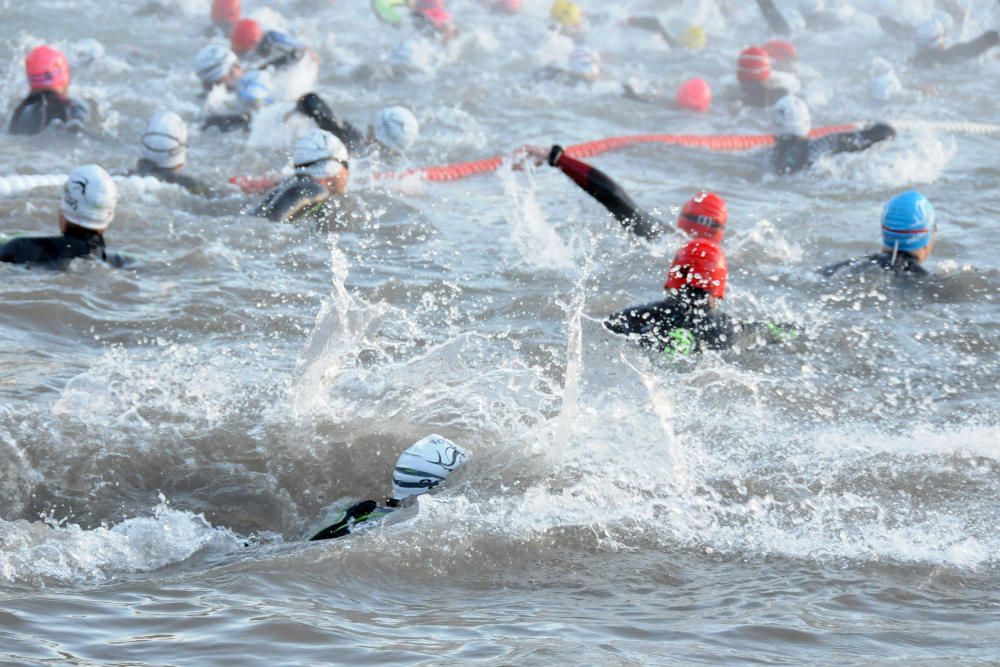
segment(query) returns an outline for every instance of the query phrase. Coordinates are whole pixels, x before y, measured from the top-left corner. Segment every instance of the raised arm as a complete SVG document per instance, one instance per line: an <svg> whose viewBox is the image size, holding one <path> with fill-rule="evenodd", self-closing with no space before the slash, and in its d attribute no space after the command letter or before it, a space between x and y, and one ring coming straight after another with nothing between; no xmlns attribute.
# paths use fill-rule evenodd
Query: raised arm
<svg viewBox="0 0 1000 667"><path fill-rule="evenodd" d="M886 123L878 123L860 131L839 133L826 136L815 140L814 147L816 154L829 153L858 152L866 150L875 144L896 136L896 131Z"/></svg>
<svg viewBox="0 0 1000 667"><path fill-rule="evenodd" d="M365 139L364 133L350 123L337 117L329 106L315 93L308 93L297 99L296 108L298 112L312 119L320 129L332 133L345 144L349 151L356 151L364 145Z"/></svg>
<svg viewBox="0 0 1000 667"><path fill-rule="evenodd" d="M791 28L786 20L779 11L772 0L757 0L757 3L761 10L766 20L771 31L778 34L786 35L792 32Z"/></svg>

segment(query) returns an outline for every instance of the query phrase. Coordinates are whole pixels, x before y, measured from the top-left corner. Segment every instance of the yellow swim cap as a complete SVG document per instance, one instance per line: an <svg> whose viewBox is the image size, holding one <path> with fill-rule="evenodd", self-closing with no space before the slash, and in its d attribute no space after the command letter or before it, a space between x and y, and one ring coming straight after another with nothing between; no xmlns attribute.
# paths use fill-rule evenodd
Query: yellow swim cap
<svg viewBox="0 0 1000 667"><path fill-rule="evenodd" d="M550 11L550 19L555 22L567 27L579 27L583 19L583 13L579 6L570 0L555 0Z"/></svg>
<svg viewBox="0 0 1000 667"><path fill-rule="evenodd" d="M688 27L681 36L681 42L684 47L693 50L702 50L707 44L708 38L703 28L697 25Z"/></svg>

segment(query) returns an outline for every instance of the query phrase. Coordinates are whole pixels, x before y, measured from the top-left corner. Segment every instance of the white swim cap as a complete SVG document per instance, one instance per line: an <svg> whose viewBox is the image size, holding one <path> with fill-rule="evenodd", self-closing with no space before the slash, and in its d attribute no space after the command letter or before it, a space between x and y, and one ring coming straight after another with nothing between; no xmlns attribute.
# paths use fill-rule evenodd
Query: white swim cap
<svg viewBox="0 0 1000 667"><path fill-rule="evenodd" d="M347 167L349 155L345 145L334 135L326 131L314 128L298 139L295 143L293 151L293 162L296 172L316 178L326 178L336 176Z"/></svg>
<svg viewBox="0 0 1000 667"><path fill-rule="evenodd" d="M188 129L183 119L177 114L171 111L158 111L149 119L141 139L141 154L143 158L164 169L172 169L184 166L186 159L186 152L188 137Z"/></svg>
<svg viewBox="0 0 1000 667"><path fill-rule="evenodd" d="M778 135L791 135L803 137L808 136L811 129L811 113L805 101L795 95L785 95L775 104L772 114L772 120Z"/></svg>
<svg viewBox="0 0 1000 667"><path fill-rule="evenodd" d="M903 86L896 73L891 63L882 58L875 58L872 63L872 68L873 77L870 84L870 94L873 99L882 102L886 102L903 90Z"/></svg>
<svg viewBox="0 0 1000 667"><path fill-rule="evenodd" d="M413 496L425 494L448 478L451 473L463 464L470 453L440 435L430 435L411 446L400 455L393 472L392 481L392 499L400 501Z"/></svg>
<svg viewBox="0 0 1000 667"><path fill-rule="evenodd" d="M918 47L927 49L936 48L943 46L945 35L945 26L938 20L933 18L923 21L917 26L913 35Z"/></svg>
<svg viewBox="0 0 1000 667"><path fill-rule="evenodd" d="M113 218L118 197L117 186L107 172L99 166L91 164L79 167L72 172L64 184L61 205L61 211L66 220L80 227L100 232L104 231Z"/></svg>
<svg viewBox="0 0 1000 667"><path fill-rule="evenodd" d="M405 152L418 139L420 128L417 119L409 109L399 106L394 106L380 110L376 115L374 125L374 134L377 141L384 146L399 153Z"/></svg>
<svg viewBox="0 0 1000 667"><path fill-rule="evenodd" d="M571 72L587 79L595 79L601 75L601 59L598 52L588 47L580 45L576 47L569 56L569 68Z"/></svg>
<svg viewBox="0 0 1000 667"><path fill-rule="evenodd" d="M214 84L219 82L238 64L238 59L235 53L227 46L220 44L209 44L201 49L195 57L194 64L197 75L205 84Z"/></svg>
<svg viewBox="0 0 1000 667"><path fill-rule="evenodd" d="M256 110L274 102L272 81L270 75L266 72L257 70L247 73L239 81L236 88L236 95L243 110L248 111Z"/></svg>

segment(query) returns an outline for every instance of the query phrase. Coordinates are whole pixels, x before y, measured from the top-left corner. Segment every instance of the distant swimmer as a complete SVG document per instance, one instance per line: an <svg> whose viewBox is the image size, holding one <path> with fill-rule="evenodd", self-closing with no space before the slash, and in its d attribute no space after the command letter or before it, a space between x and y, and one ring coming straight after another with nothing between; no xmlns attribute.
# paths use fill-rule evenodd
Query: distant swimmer
<svg viewBox="0 0 1000 667"><path fill-rule="evenodd" d="M670 48L675 50L683 47L692 51L698 51L704 49L708 43L708 35L702 27L697 25L688 26L679 36L672 35L660 20L654 16L629 16L625 22L625 26L644 30L659 35Z"/></svg>
<svg viewBox="0 0 1000 667"><path fill-rule="evenodd" d="M884 123L875 124L863 130L831 134L815 139L808 137L811 130L811 115L807 104L801 98L789 95L779 100L773 110L773 121L776 133L774 147L768 151L766 159L772 172L783 175L793 174L807 168L823 155L850 152L861 152L878 143L894 137L896 133L892 127Z"/></svg>
<svg viewBox="0 0 1000 667"><path fill-rule="evenodd" d="M343 143L334 134L318 129L313 129L296 141L293 150L293 163L295 175L276 186L256 208L254 214L274 222L286 222L312 216L327 217L329 212L327 202L334 195L345 195L349 173L349 153Z"/></svg>
<svg viewBox="0 0 1000 667"><path fill-rule="evenodd" d="M542 69L536 74L536 78L542 80L556 82L571 86L579 84L591 84L601 79L603 70L600 54L592 48L582 45L578 45L573 49L568 58L568 68L549 66Z"/></svg>
<svg viewBox="0 0 1000 667"><path fill-rule="evenodd" d="M335 522L311 536L309 541L317 541L343 537L349 534L362 532L378 525L391 514L403 507L411 505L416 497L428 493L446 481L453 472L463 465L469 455L468 451L439 435L430 435L406 449L398 459L392 473L392 494L381 504L374 500L368 500L355 504L342 513Z"/></svg>
<svg viewBox="0 0 1000 667"><path fill-rule="evenodd" d="M925 196L915 191L906 191L889 200L883 209L881 219L883 251L869 256L845 261L825 268L821 272L828 277L840 272L890 272L897 275L924 276L928 273L923 265L932 253L935 244L936 218L933 206Z"/></svg>
<svg viewBox="0 0 1000 667"><path fill-rule="evenodd" d="M774 69L772 57L765 48L758 46L745 48L739 55L737 66L737 78L739 85L739 98L742 103L748 106L762 108L770 107L778 100L792 92L786 82L780 81L773 75Z"/></svg>
<svg viewBox="0 0 1000 667"><path fill-rule="evenodd" d="M698 238L691 240L679 250L672 262L664 287L669 296L660 301L628 308L611 315L604 324L610 332L627 336L642 346L656 350L671 358L684 358L703 351L714 350L718 351L770 343L782 343L797 338L799 333L796 327L786 324L737 322L719 310L719 302L724 298L728 276L728 265L722 248L711 239Z"/></svg>
<svg viewBox="0 0 1000 667"><path fill-rule="evenodd" d="M939 19L929 19L917 25L914 35L918 50L910 60L910 64L916 67L928 68L940 65L952 65L977 58L992 49L1000 45L1000 33L996 30L987 31L975 39L968 42L956 44L946 48L945 44L946 28Z"/></svg>
<svg viewBox="0 0 1000 667"><path fill-rule="evenodd" d="M230 91L234 91L244 72L235 53L229 47L222 44L209 44L201 49L196 55L194 61L195 70L203 85L203 90L206 94L210 92L217 86L223 86Z"/></svg>
<svg viewBox="0 0 1000 667"><path fill-rule="evenodd" d="M308 56L318 61L318 56L299 39L287 33L275 30L263 31L259 23L252 19L242 19L236 23L231 36L231 49L239 57L245 59L247 66L257 69L267 69L272 68L276 70L286 69L300 62Z"/></svg>
<svg viewBox="0 0 1000 667"><path fill-rule="evenodd" d="M555 30L563 34L571 36L576 35L582 32L584 28L584 15L581 7L571 0L555 0L550 8L549 16L551 24Z"/></svg>
<svg viewBox="0 0 1000 667"><path fill-rule="evenodd" d="M580 187L604 206L625 229L638 237L652 240L658 237L670 227L639 208L619 185L603 172L565 154L563 148L557 145L548 149L538 146L527 146L523 150L539 163L546 162L551 166L557 167ZM709 239L718 242L722 240L728 218L727 204L723 198L713 193L702 191L685 204L678 219L677 226L682 232L692 237Z"/></svg>
<svg viewBox="0 0 1000 667"><path fill-rule="evenodd" d="M90 119L90 109L86 102L68 97L68 90L71 79L70 65L65 55L54 47L45 45L35 48L28 55L25 61L25 69L31 92L16 108L9 125L9 133L16 135L32 135L37 134L57 120L72 129L81 129Z"/></svg>
<svg viewBox="0 0 1000 667"><path fill-rule="evenodd" d="M674 96L670 96L656 89L647 89L644 84L636 79L630 79L623 87L625 97L645 103L651 103L666 107L674 107L704 113L710 109L713 97L711 85L704 79L700 77L693 77L681 83Z"/></svg>
<svg viewBox="0 0 1000 667"><path fill-rule="evenodd" d="M458 29L451 14L447 9L444 0L410 0L414 21L417 29L429 37L434 37L446 42L458 36Z"/></svg>
<svg viewBox="0 0 1000 667"><path fill-rule="evenodd" d="M235 25L240 20L242 9L241 4L241 0L213 0L211 7L211 14L212 28L210 32L220 32L227 37L231 35Z"/></svg>
<svg viewBox="0 0 1000 667"><path fill-rule="evenodd" d="M218 113L209 115L203 122L202 129L206 130L214 128L224 133L235 131L249 131L253 120L254 114L262 108L274 102L274 98L270 76L268 72L259 70L244 74L236 85L236 110L231 113Z"/></svg>
<svg viewBox="0 0 1000 667"><path fill-rule="evenodd" d="M391 154L402 154L414 144L419 136L420 128L418 120L410 110L401 106L388 107L377 112L374 122L366 133L346 120L339 118L320 96L315 93L309 93L299 98L295 111L313 120L318 127L336 136L347 148L351 154L373 149Z"/></svg>
<svg viewBox="0 0 1000 667"><path fill-rule="evenodd" d="M73 258L94 258L102 260L115 267L122 267L131 261L123 256L107 252L105 244L104 233L114 216L118 195L117 186L108 173L98 165L86 165L73 170L64 185L61 202L61 213L59 222L62 235L53 237L17 237L0 246L0 261L18 264L37 264L52 268L64 268Z"/></svg>
<svg viewBox="0 0 1000 667"><path fill-rule="evenodd" d="M161 181L178 185L199 196L211 197L217 194L211 188L190 176L180 173L186 163L188 135L187 125L179 115L171 111L158 111L150 118L141 137L141 157L135 169L129 175L152 176Z"/></svg>

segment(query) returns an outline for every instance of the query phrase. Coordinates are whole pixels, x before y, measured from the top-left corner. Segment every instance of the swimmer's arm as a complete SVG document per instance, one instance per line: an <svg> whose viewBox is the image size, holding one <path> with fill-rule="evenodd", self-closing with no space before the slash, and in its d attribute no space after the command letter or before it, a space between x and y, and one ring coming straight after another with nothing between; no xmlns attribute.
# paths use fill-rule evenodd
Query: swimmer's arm
<svg viewBox="0 0 1000 667"><path fill-rule="evenodd" d="M365 521L372 517L377 508L377 502L369 500L357 504L346 510L341 516L338 521L322 530L310 537L309 541L317 541L338 538L350 534L350 529L352 525Z"/></svg>
<svg viewBox="0 0 1000 667"><path fill-rule="evenodd" d="M631 27L645 30L659 34L671 49L677 48L678 44L670 35L660 20L652 16L633 16L628 18L626 24Z"/></svg>
<svg viewBox="0 0 1000 667"><path fill-rule="evenodd" d="M757 3L761 10L766 20L771 31L779 34L786 35L792 32L790 26L774 4L773 0L757 0Z"/></svg>
<svg viewBox="0 0 1000 667"><path fill-rule="evenodd" d="M879 123L860 131L840 133L826 136L816 140L817 153L838 153L863 151L880 142L894 137L896 133L892 127L884 123Z"/></svg>
<svg viewBox="0 0 1000 667"><path fill-rule="evenodd" d="M894 38L900 40L911 41L913 34L913 27L908 24L901 22L887 16L879 16L877 20L879 24L885 32Z"/></svg>
<svg viewBox="0 0 1000 667"><path fill-rule="evenodd" d="M316 93L308 93L299 98L296 104L296 110L312 119L320 129L330 132L336 136L351 150L355 150L363 144L364 133L347 121L337 117L330 107Z"/></svg>
<svg viewBox="0 0 1000 667"><path fill-rule="evenodd" d="M940 54L939 61L943 64L952 64L977 58L996 46L1000 45L1000 32L992 30L969 42L954 45Z"/></svg>
<svg viewBox="0 0 1000 667"><path fill-rule="evenodd" d="M661 227L656 220L637 207L625 191L605 173L566 155L561 146L552 146L548 160L550 165L560 169L580 187L600 202L619 222L625 229L642 238L653 239L660 235Z"/></svg>

